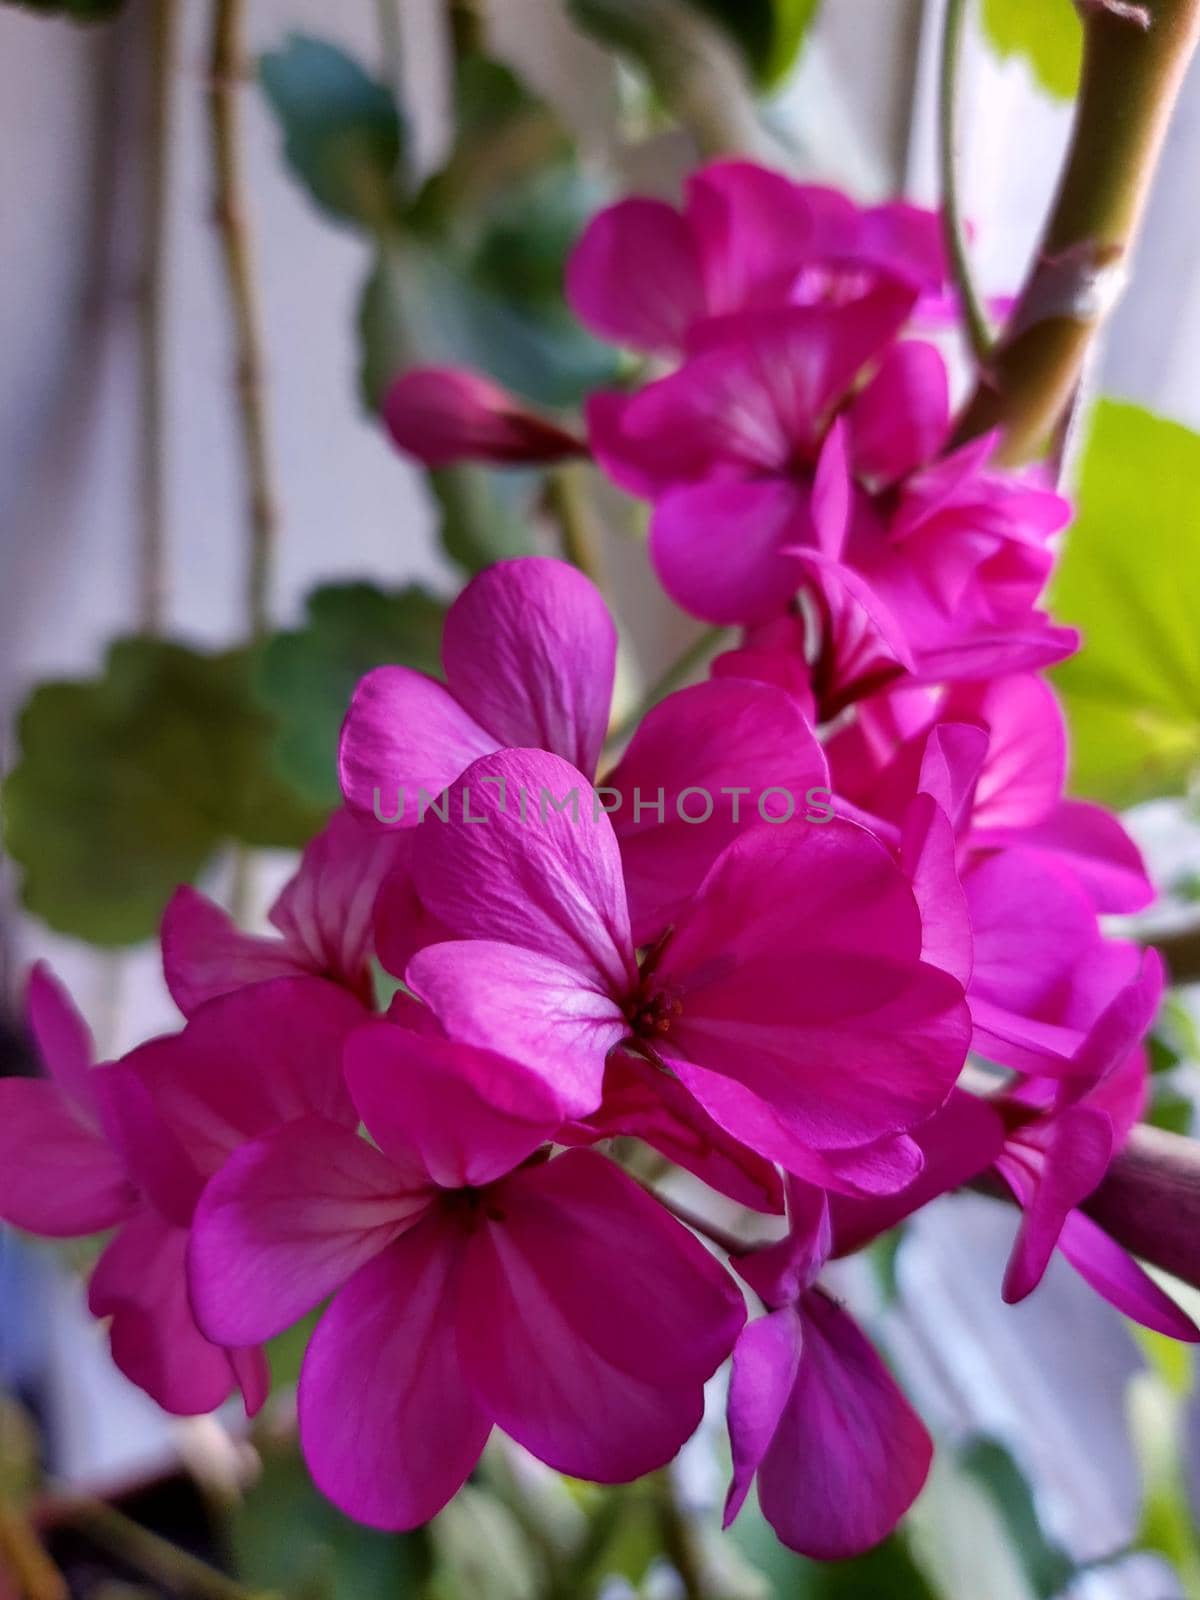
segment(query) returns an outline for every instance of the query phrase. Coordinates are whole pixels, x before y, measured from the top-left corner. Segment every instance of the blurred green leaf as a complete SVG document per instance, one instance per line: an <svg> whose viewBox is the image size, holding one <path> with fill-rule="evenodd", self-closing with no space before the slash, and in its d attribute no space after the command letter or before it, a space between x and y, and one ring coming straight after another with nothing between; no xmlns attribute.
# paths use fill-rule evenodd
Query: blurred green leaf
<svg viewBox="0 0 1200 1600"><path fill-rule="evenodd" d="M154 935L165 902L177 884L192 880L222 842L232 840L261 847L299 847L322 823L323 813L302 803L273 773L268 758L271 721L251 697L251 653L204 654L171 642L130 637L113 643L97 680L43 683L33 691L18 719L19 757L4 787L6 846L23 869L22 902L56 929L108 947L136 942Z"/></svg>
<svg viewBox="0 0 1200 1600"><path fill-rule="evenodd" d="M125 0L6 0L7 4L49 16L64 16L73 22L90 23L109 20L120 11Z"/></svg>
<svg viewBox="0 0 1200 1600"><path fill-rule="evenodd" d="M1082 28L1072 0L983 0L982 20L985 32L997 53L1004 57L1016 54L1025 58L1039 84L1055 97L1073 99L1078 87L1082 54Z"/></svg>
<svg viewBox="0 0 1200 1600"><path fill-rule="evenodd" d="M389 593L365 582L320 586L307 597L307 620L299 630L277 633L263 645L256 676L257 696L272 715L275 731L271 749L278 774L311 804L331 807L339 802L336 759L339 730L356 683L367 671L382 664L399 664L440 675L440 643L446 604L417 585Z"/></svg>
<svg viewBox="0 0 1200 1600"><path fill-rule="evenodd" d="M414 1600L423 1595L431 1564L428 1536L423 1531L407 1534L381 1533L349 1521L315 1489L295 1442L259 1438L263 1473L233 1512L228 1527L235 1572L247 1587L285 1594L292 1600Z"/></svg>
<svg viewBox="0 0 1200 1600"><path fill-rule="evenodd" d="M1075 1570L1074 1562L1063 1550L1048 1539L1042 1528L1030 1487L1008 1450L996 1440L981 1438L971 1442L960 1454L961 1466L985 1487L1004 1520L1031 1584L1041 1600L1049 1600L1067 1586Z"/></svg>
<svg viewBox="0 0 1200 1600"><path fill-rule="evenodd" d="M334 216L377 228L385 226L398 210L398 175L404 144L403 126L390 90L371 79L352 58L323 40L292 33L282 49L262 56L259 68L261 82L283 130L286 159L317 203Z"/></svg>
<svg viewBox="0 0 1200 1600"><path fill-rule="evenodd" d="M1200 563L1187 555L1200 533L1200 435L1131 405L1105 400L1097 406L1083 463L1077 522L1070 531L1050 602L1057 617L1084 630L1083 650L1054 671L1054 679L1064 698L1072 734L1074 790L1117 806L1184 788L1200 761Z"/></svg>
<svg viewBox="0 0 1200 1600"><path fill-rule="evenodd" d="M472 574L495 561L536 552L537 544L532 525L534 506L541 484L541 474L515 471L502 472L471 466L462 466L431 471L428 479L442 509L442 541L448 555Z"/></svg>
<svg viewBox="0 0 1200 1600"><path fill-rule="evenodd" d="M765 88L773 87L785 76L795 62L822 0L690 0L691 4L714 18L729 32L741 50L756 81Z"/></svg>
<svg viewBox="0 0 1200 1600"><path fill-rule="evenodd" d="M747 1560L768 1580L775 1595L792 1600L862 1600L866 1597L886 1596L888 1600L938 1600L913 1558L902 1528L874 1549L853 1560L841 1562L814 1562L793 1553L779 1542L754 1500L748 1502L731 1529L730 1537Z"/></svg>

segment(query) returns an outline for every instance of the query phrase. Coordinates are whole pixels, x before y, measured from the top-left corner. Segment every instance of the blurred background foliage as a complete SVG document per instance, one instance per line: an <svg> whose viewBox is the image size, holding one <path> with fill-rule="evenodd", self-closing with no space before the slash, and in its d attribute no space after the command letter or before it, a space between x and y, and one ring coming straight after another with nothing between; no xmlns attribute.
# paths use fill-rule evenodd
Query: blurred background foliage
<svg viewBox="0 0 1200 1600"><path fill-rule="evenodd" d="M314 1491L297 1453L291 1400L302 1336L275 1345L276 1398L253 1433L254 1463L220 1488L168 1485L169 1513L137 1493L102 1503L79 1500L46 1477L36 1414L12 1398L0 1405L0 1600L135 1600L150 1596L298 1600L658 1600L701 1595L713 1600L1025 1600L1086 1593L1086 1573L1048 1532L1029 1484L1003 1442L981 1435L943 1452L928 1490L896 1536L857 1562L819 1566L783 1551L752 1503L727 1535L718 1530L724 1439L707 1427L678 1470L614 1491L563 1481L496 1439L470 1485L428 1529L398 1538L352 1526ZM389 588L361 580L315 587L299 622L219 653L146 633L115 639L94 678L37 684L19 714L15 758L4 784L5 834L26 908L54 930L108 949L148 940L176 883L197 879L222 852L300 846L338 801L334 758L339 724L354 681L373 665L396 661L437 674L445 599L419 586ZM560 117L509 66L490 56L480 10L452 4L454 139L437 170L414 177L409 122L390 81L325 38L294 33L263 55L244 93L261 95L276 121L280 157L328 226L352 230L370 249L355 315L360 404L374 414L391 376L413 362L459 362L479 368L539 405L572 415L587 391L632 375L625 358L594 339L571 318L561 293L565 258L586 217L614 191L616 179L584 163ZM1186 428L1124 403L1101 401L1086 423L1075 466L1080 512L1050 599L1059 616L1085 630L1087 649L1055 674L1071 723L1076 791L1119 806L1162 797L1187 802L1200 762L1200 565L1180 558L1179 543L1200 523L1200 439ZM620 57L631 140L682 125L695 156L776 139L772 103L802 52L820 0L561 0L574 26ZM601 516L588 468L574 469L570 496L560 476L466 467L429 474L445 554L463 578L497 558L541 548L577 553L580 518ZM1162 1553L1186 1585L1200 1583L1200 1548L1184 1489L1185 1425L1192 1385L1191 1352L1142 1334L1146 1365L1129 1400L1145 1474L1142 1516L1130 1549ZM1079 24L1070 0L981 0L981 22L996 52L1019 56L1049 94L1070 97L1079 76ZM1154 1121L1181 1132L1194 1128L1187 1074L1200 1053L1191 1011L1172 997L1153 1037ZM30 9L103 26L121 0L29 0ZM1200 878L1170 885L1178 901L1200 898ZM886 1299L896 1240L880 1257Z"/></svg>

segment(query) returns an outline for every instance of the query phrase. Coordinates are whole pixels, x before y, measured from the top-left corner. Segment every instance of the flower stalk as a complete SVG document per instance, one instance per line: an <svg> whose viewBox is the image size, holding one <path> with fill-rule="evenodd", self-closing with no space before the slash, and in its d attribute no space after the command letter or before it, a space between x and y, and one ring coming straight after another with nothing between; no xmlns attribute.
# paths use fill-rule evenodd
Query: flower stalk
<svg viewBox="0 0 1200 1600"><path fill-rule="evenodd" d="M1057 193L1040 245L1012 315L959 422L955 437L959 443L998 428L1003 435L997 458L1011 465L1030 460L1043 449L1070 403L1088 351L1124 286L1130 257L1184 74L1200 38L1200 0L1148 0L1144 6L1119 6L1103 0L1079 0L1084 29L1083 73L1073 130Z"/></svg>

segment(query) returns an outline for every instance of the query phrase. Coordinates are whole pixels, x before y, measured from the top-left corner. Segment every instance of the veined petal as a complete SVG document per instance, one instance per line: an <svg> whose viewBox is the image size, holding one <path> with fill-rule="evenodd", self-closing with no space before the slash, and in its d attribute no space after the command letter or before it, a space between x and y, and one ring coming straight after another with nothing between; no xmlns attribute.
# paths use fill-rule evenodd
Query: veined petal
<svg viewBox="0 0 1200 1600"><path fill-rule="evenodd" d="M594 774L608 725L618 636L603 598L589 578L568 563L539 556L495 563L469 583L447 614L442 649L448 684L463 709L502 746L538 748L555 753L587 775Z"/></svg>
<svg viewBox="0 0 1200 1600"><path fill-rule="evenodd" d="M206 1000L267 979L312 971L311 967L281 939L255 936L242 932L224 910L189 885L179 887L165 910L160 934L164 974L170 994L185 1017L190 1016Z"/></svg>
<svg viewBox="0 0 1200 1600"><path fill-rule="evenodd" d="M339 1124L312 1117L294 1122L238 1149L206 1188L194 1216L188 1259L192 1301L198 1322L209 1338L235 1347L260 1342L291 1326L424 1214L432 1199L427 1183L417 1188L379 1151Z"/></svg>
<svg viewBox="0 0 1200 1600"><path fill-rule="evenodd" d="M649 352L671 352L681 346L688 326L704 314L705 306L699 261L690 230L676 209L660 201L635 196L603 209L590 221L567 262L566 295L573 311L586 326L603 338Z"/></svg>
<svg viewBox="0 0 1200 1600"><path fill-rule="evenodd" d="M59 1238L81 1237L112 1227L130 1213L136 1203L136 1191L120 1160L99 1131L85 1122L76 1104L58 1083L12 1077L0 1079L0 1220L36 1235Z"/></svg>
<svg viewBox="0 0 1200 1600"><path fill-rule="evenodd" d="M708 621L723 624L761 622L783 612L803 580L803 565L784 548L805 540L810 525L806 491L801 485L778 476L756 479L738 477L675 488L658 500L650 523L650 553L657 575L669 595L685 610Z"/></svg>
<svg viewBox="0 0 1200 1600"><path fill-rule="evenodd" d="M454 1223L434 1213L364 1265L337 1295L316 1328L302 1367L298 1400L301 1443L315 1484L347 1515L377 1528L399 1530L420 1526L439 1511L464 1482L480 1456L492 1422L465 1382L456 1339L463 1234Z"/></svg>

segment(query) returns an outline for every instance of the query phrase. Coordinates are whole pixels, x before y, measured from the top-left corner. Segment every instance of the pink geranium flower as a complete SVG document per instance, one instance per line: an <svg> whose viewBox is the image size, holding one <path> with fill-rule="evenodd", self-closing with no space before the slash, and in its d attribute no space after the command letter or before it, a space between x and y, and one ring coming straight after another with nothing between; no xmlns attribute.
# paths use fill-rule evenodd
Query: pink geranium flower
<svg viewBox="0 0 1200 1600"><path fill-rule="evenodd" d="M370 1005L373 990L370 961L374 945L374 909L381 884L407 861L408 843L397 835L383 835L341 809L305 848L298 868L267 914L279 937L258 937L241 931L223 909L188 885L178 889L164 912L161 934L164 973L171 995L186 1017L211 998L275 976L308 975L330 978Z"/></svg>
<svg viewBox="0 0 1200 1600"><path fill-rule="evenodd" d="M895 339L913 303L911 293L886 285L849 304L796 307L725 317L676 371L632 393L597 393L588 405L589 432L595 456L619 485L653 501L650 554L665 589L683 608L713 623L761 625L788 614L798 593L812 597L804 640L807 658L852 650L852 663L825 662L830 712L902 671L930 681L1043 665L1071 652L1077 639L1034 608L1053 563L1048 540L1068 520L1068 503L1034 483L988 471L989 439L934 462L948 430L947 382L942 358L931 345Z"/></svg>
<svg viewBox="0 0 1200 1600"><path fill-rule="evenodd" d="M386 821L412 827L474 759L505 747L540 747L566 760L589 778L595 777L608 725L615 667L616 632L604 600L591 582L567 563L533 557L498 563L472 581L449 610L443 642L446 684L404 667L375 668L357 686L342 732L340 763L344 793L356 815L378 829ZM624 856L636 941L652 942L675 917L723 847L761 820L756 798L771 788L802 797L824 788L828 774L824 755L796 700L775 686L732 680L697 685L669 696L644 717L620 762L603 777L601 791ZM398 974L419 945L437 936L436 923L412 892L410 870L394 871L380 902L379 955ZM707 796L713 809L701 826L686 819L689 788L693 816Z"/></svg>
<svg viewBox="0 0 1200 1600"><path fill-rule="evenodd" d="M717 161L688 175L682 212L659 200L634 197L605 208L589 224L567 264L567 296L578 317L594 332L617 343L657 354L676 354L686 347L710 319L742 310L855 299L883 280L899 281L921 295L938 296L947 278L938 214L899 202L860 210L847 196L825 187L800 184L781 173L744 161Z"/></svg>
<svg viewBox="0 0 1200 1600"><path fill-rule="evenodd" d="M417 953L405 981L431 1005L451 1035L526 1062L553 1085L566 1115L589 1116L601 1102L606 1058L623 1041L669 1068L718 1125L762 1155L820 1183L895 1189L913 1177L920 1154L904 1135L943 1103L963 1062L968 1022L959 982L923 958L923 919L908 879L885 846L852 822L763 826L738 838L719 856L665 938L638 959L616 835L585 778L560 758L540 751L512 750L476 761L449 790L449 820L424 822L413 862L419 898L456 938Z"/></svg>
<svg viewBox="0 0 1200 1600"><path fill-rule="evenodd" d="M365 1026L349 1040L345 1071L372 1145L329 1120L302 1120L241 1148L208 1186L197 1215L191 1258L192 1291L203 1326L217 1339L257 1341L279 1331L333 1292L304 1360L299 1394L300 1436L314 1478L331 1499L356 1518L386 1528L413 1527L435 1514L466 1480L495 1424L558 1470L603 1482L626 1481L668 1461L701 1419L703 1384L728 1353L745 1316L741 1297L717 1261L636 1184L604 1157L580 1149L546 1160L545 1144L559 1124L557 1101L538 1077L494 1054L384 1021Z"/></svg>
<svg viewBox="0 0 1200 1600"><path fill-rule="evenodd" d="M725 1512L726 1526L736 1517L755 1478L762 1512L783 1542L803 1554L823 1560L846 1559L870 1548L889 1533L920 1491L932 1460L932 1444L925 1428L857 1324L816 1281L833 1245L828 1203L821 1191L789 1185L790 1232L781 1242L734 1261L737 1270L764 1302L768 1314L747 1324L734 1351L727 1409L734 1469Z"/></svg>
<svg viewBox="0 0 1200 1600"><path fill-rule="evenodd" d="M352 1122L355 1114L341 1082L342 1041L365 1013L345 991L313 978L280 978L201 1005L181 1034L150 1041L116 1063L89 1069L92 1047L83 1022L43 968L31 978L30 1020L53 1081L0 1080L0 1218L36 1233L69 1238L117 1227L90 1277L89 1306L95 1316L110 1318L111 1347L116 1366L168 1411L186 1415L213 1410L240 1384L249 1413L263 1404L270 1376L258 1349L212 1343L197 1329L188 1297L184 1259L192 1213L205 1181L238 1144L292 1117L318 1112Z"/></svg>

